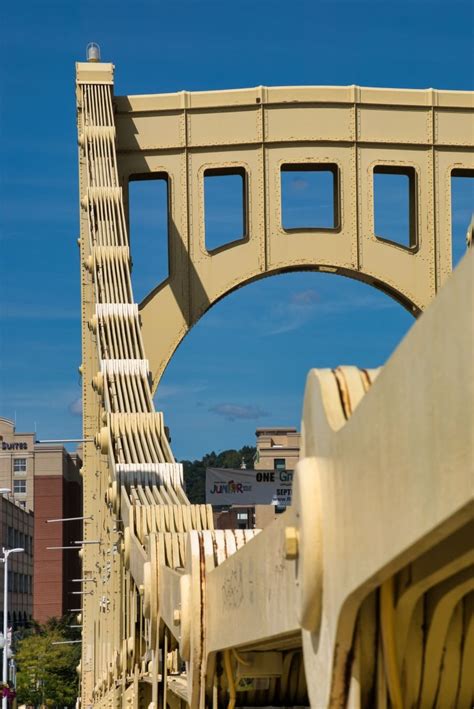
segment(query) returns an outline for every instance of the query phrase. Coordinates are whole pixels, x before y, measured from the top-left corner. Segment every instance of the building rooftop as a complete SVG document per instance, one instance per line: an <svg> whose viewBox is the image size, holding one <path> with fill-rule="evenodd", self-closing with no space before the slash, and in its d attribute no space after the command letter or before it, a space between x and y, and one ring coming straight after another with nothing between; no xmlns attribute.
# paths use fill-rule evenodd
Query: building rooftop
<svg viewBox="0 0 474 709"><path fill-rule="evenodd" d="M272 427L260 427L256 429L256 436L260 435L264 433L297 433L297 429L298 428L294 427L274 426Z"/></svg>

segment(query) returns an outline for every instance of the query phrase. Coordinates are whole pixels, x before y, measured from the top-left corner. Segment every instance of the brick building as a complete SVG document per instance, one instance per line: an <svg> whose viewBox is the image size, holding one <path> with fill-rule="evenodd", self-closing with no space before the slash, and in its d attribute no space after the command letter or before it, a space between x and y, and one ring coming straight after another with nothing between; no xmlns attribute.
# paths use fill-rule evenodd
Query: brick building
<svg viewBox="0 0 474 709"><path fill-rule="evenodd" d="M34 561L33 549L34 515L12 500L0 495L0 548L23 548L25 552L10 554L8 561L8 625L15 630L25 625L32 619L33 609L33 583ZM3 564L0 564L0 630L3 630L3 600L4 589L3 580Z"/></svg>
<svg viewBox="0 0 474 709"><path fill-rule="evenodd" d="M34 533L33 618L42 624L50 617L62 615L75 605L70 592L77 589L77 584L72 584L71 579L81 577L81 565L77 550L47 550L51 546L67 546L82 538L82 521L70 522L48 523L47 520L80 517L82 513L82 485L79 471L81 462L77 454L71 454L61 445L38 444L34 433L17 433L13 421L0 417L0 487L9 488L13 499L18 505L34 512Z"/></svg>

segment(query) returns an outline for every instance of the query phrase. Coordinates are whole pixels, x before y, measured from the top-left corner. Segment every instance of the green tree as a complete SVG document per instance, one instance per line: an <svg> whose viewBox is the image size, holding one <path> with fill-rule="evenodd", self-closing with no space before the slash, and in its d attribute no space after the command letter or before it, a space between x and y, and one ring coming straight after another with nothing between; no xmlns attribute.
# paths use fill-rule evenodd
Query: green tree
<svg viewBox="0 0 474 709"><path fill-rule="evenodd" d="M52 619L44 626L37 626L33 628L31 633L18 641L16 651L17 675L17 688L18 702L30 705L64 706L74 706L78 692L78 679L76 668L80 658L80 643L55 645L54 643L77 638L78 634L67 627L69 620L67 616L62 619Z"/></svg>
<svg viewBox="0 0 474 709"><path fill-rule="evenodd" d="M230 449L217 454L213 451L204 455L202 459L193 461L185 460L182 461L187 494L190 501L195 504L201 504L205 503L205 475L207 467L230 468L240 468L243 460L247 468L252 469L254 466L254 461L256 453L256 448L251 446L243 446L240 450Z"/></svg>

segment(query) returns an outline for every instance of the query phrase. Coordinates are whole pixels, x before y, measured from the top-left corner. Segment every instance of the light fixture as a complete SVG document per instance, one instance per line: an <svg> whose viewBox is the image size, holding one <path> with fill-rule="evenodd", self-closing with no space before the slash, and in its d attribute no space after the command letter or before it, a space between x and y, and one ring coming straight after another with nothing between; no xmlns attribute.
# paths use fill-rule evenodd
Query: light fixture
<svg viewBox="0 0 474 709"><path fill-rule="evenodd" d="M87 45L86 52L87 62L100 62L100 48L98 44L94 42L92 42Z"/></svg>

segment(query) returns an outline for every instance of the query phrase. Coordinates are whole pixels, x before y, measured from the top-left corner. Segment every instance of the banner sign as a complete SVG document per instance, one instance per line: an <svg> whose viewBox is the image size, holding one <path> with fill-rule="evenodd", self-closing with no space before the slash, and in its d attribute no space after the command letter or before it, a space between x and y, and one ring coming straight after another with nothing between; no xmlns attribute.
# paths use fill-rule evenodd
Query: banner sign
<svg viewBox="0 0 474 709"><path fill-rule="evenodd" d="M241 505L274 504L280 506L286 506L291 505L293 471L279 470L260 470L238 469L206 468L206 503L213 505Z"/></svg>

